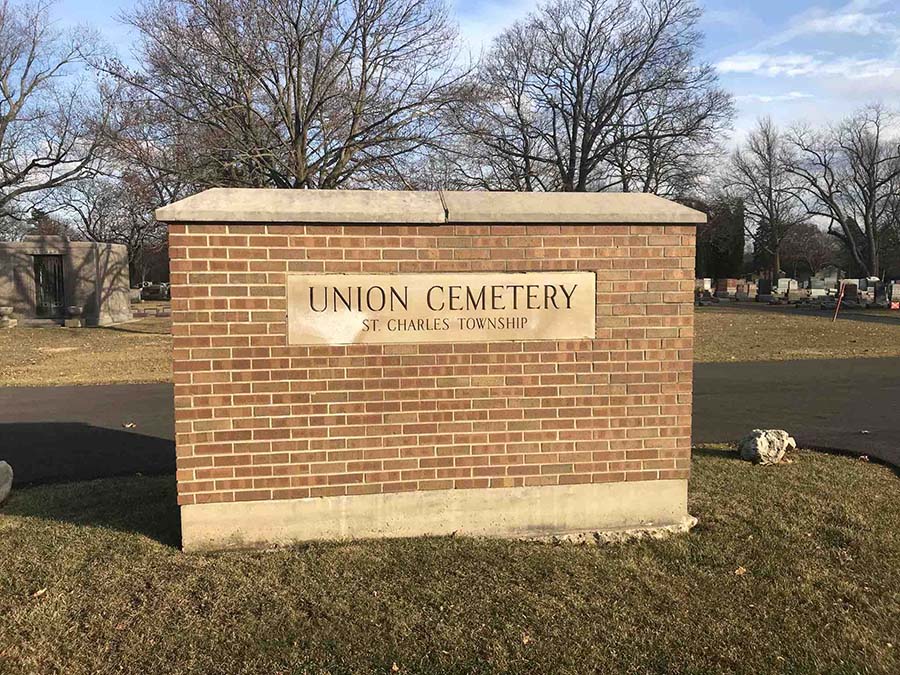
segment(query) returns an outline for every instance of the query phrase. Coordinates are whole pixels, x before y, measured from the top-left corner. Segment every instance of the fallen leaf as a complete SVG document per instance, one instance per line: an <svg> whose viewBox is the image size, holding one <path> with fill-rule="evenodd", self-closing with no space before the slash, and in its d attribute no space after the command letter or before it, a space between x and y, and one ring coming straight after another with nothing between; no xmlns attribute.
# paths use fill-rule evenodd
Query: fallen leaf
<svg viewBox="0 0 900 675"><path fill-rule="evenodd" d="M522 643L523 645L527 645L531 642L531 638L530 637L527 633L523 633L522 638Z"/></svg>
<svg viewBox="0 0 900 675"><path fill-rule="evenodd" d="M35 598L39 597L43 595L49 590L45 587L35 591L32 595L32 597Z"/></svg>
<svg viewBox="0 0 900 675"><path fill-rule="evenodd" d="M391 667L391 672L396 673L400 671L400 668L396 662L393 662L392 666Z"/></svg>
<svg viewBox="0 0 900 675"><path fill-rule="evenodd" d="M747 573L747 569L742 566L739 566L734 572L734 574L738 576L742 576L746 574Z"/></svg>

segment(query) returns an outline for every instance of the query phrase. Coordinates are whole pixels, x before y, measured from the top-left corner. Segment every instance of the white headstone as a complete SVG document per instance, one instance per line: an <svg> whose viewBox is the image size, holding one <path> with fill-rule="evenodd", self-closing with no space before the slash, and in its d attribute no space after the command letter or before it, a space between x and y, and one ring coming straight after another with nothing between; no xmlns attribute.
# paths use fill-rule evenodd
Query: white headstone
<svg viewBox="0 0 900 675"><path fill-rule="evenodd" d="M13 471L10 465L4 461L0 461L0 505L2 505L8 498L11 492L13 479Z"/></svg>

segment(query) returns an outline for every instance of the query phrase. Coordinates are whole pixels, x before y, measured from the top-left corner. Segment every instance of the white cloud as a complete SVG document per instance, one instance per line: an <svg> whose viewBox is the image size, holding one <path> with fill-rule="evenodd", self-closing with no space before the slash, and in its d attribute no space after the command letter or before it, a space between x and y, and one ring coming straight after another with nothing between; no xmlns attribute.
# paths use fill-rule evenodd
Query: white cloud
<svg viewBox="0 0 900 675"><path fill-rule="evenodd" d="M804 76L841 77L853 80L873 78L889 78L900 70L900 61L889 58L874 58L840 57L828 53L816 54L803 53L769 54L762 52L752 52L733 55L721 60L716 66L719 72L727 74L750 74L771 77L800 77Z"/></svg>
<svg viewBox="0 0 900 675"><path fill-rule="evenodd" d="M900 70L900 12L891 0L853 0L834 10L814 7L791 18L786 29L759 43L754 48L723 58L716 66L722 74L743 74L767 77L806 77L839 78L854 81L893 78ZM796 47L801 38L815 36L822 38L827 35L833 36L828 50ZM794 42L795 49L779 53L772 48Z"/></svg>
<svg viewBox="0 0 900 675"><path fill-rule="evenodd" d="M889 0L853 0L845 5L833 10L815 7L794 16L786 29L777 33L758 45L759 48L778 46L801 37L828 35L846 35L859 37L874 36L885 36L900 37L899 15Z"/></svg>
<svg viewBox="0 0 900 675"><path fill-rule="evenodd" d="M881 101L896 109L898 100L900 100L900 67L898 67L891 76L862 79L832 78L824 79L821 84L823 94L832 96L834 100L844 102L852 102L854 107L866 101Z"/></svg>
<svg viewBox="0 0 900 675"><path fill-rule="evenodd" d="M715 66L721 73L762 74L770 76L806 74L815 60L813 56L802 54L789 54L776 56L758 52L731 55L722 60Z"/></svg>
<svg viewBox="0 0 900 675"><path fill-rule="evenodd" d="M735 96L735 100L742 101L765 103L780 102L787 102L796 101L813 98L812 94L795 91L791 91L784 94L746 94Z"/></svg>

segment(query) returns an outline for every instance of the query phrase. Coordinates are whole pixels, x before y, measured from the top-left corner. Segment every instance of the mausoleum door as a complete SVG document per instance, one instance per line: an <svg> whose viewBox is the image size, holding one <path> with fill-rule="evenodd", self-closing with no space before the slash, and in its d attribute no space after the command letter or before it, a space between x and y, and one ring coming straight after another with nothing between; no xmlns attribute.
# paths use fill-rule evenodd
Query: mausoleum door
<svg viewBox="0 0 900 675"><path fill-rule="evenodd" d="M36 316L40 318L54 318L63 316L64 304L64 293L62 255L34 255L34 262L36 301Z"/></svg>

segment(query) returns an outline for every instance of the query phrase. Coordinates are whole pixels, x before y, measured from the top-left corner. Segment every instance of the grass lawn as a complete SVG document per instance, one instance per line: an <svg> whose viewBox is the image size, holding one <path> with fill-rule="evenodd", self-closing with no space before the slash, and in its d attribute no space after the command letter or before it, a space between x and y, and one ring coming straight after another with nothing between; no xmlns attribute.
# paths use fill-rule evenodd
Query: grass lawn
<svg viewBox="0 0 900 675"><path fill-rule="evenodd" d="M151 317L111 327L94 329L22 328L0 331L0 386L37 386L75 384L104 384L134 382L168 382L172 379L170 319ZM900 320L890 324L855 321L831 322L827 311L815 315L726 306L699 308L696 312L695 360L702 362L715 362L900 356Z"/></svg>
<svg viewBox="0 0 900 675"><path fill-rule="evenodd" d="M893 323L878 323L870 321L842 319L832 323L830 312L807 313L789 308L785 311L749 306L737 307L725 305L717 307L703 307L695 309L695 360L701 362L756 361L776 361L800 359L860 358L900 356L900 317L896 311L887 316ZM887 313L870 310L847 315L861 317L883 316Z"/></svg>
<svg viewBox="0 0 900 675"><path fill-rule="evenodd" d="M0 386L33 386L87 384L104 384L134 382L167 382L172 380L170 318L150 317L108 327L80 329L57 327L34 328L22 327L0 331Z"/></svg>
<svg viewBox="0 0 900 675"><path fill-rule="evenodd" d="M686 536L597 547L451 538L318 544L274 551L195 556L180 554L173 478L125 478L18 490L0 514L0 672L7 673L378 673L900 673L900 482L891 469L840 456L800 452L794 464L765 468L739 462L730 451L696 450L690 508L701 524Z"/></svg>

